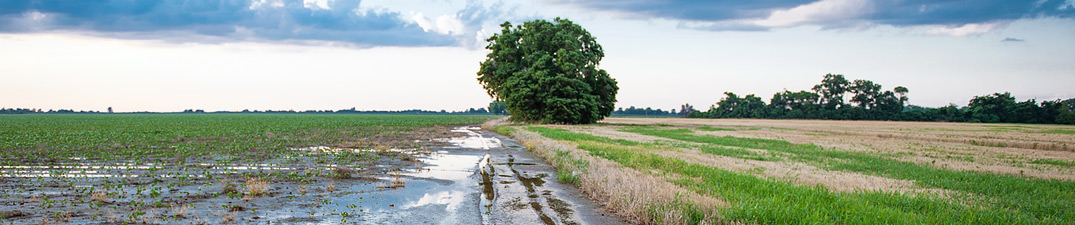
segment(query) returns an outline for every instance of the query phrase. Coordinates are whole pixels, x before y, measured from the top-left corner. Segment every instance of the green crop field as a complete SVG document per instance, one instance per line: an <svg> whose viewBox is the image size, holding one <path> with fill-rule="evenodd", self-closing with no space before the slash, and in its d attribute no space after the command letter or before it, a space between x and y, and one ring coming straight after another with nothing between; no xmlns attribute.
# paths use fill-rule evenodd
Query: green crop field
<svg viewBox="0 0 1075 225"><path fill-rule="evenodd" d="M436 126L449 126L480 123L492 117L486 116L396 115L244 114L122 114L118 115L0 115L0 165L48 164L68 161L72 158L84 158L92 160L171 160L206 156L230 158L239 161L259 161L275 157L290 148L315 146L378 147L376 137L389 137L418 129Z"/></svg>
<svg viewBox="0 0 1075 225"><path fill-rule="evenodd" d="M415 158L430 154L429 146L436 146L452 136L450 130L455 126L483 123L493 116L320 114L99 114L95 115L0 115L0 203L0 222L16 224L37 223L177 223L186 224L259 223L251 219L274 217L275 221L304 220L338 220L343 223L369 211L378 202L362 203L363 199L379 198L385 191L405 186L400 173L419 170L422 163Z"/></svg>

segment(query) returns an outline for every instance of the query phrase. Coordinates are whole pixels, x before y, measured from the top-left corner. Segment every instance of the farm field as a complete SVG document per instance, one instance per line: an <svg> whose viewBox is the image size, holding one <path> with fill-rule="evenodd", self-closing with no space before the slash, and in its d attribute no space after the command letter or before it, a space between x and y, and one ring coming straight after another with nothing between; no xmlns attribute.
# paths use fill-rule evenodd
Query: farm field
<svg viewBox="0 0 1075 225"><path fill-rule="evenodd" d="M640 223L677 224L713 223L908 224L1070 224L1075 222L1075 127L1047 125L856 121L649 118L608 118L595 125L497 125L494 130L513 137L558 168L557 179L578 185L582 192L624 217Z"/></svg>
<svg viewBox="0 0 1075 225"><path fill-rule="evenodd" d="M391 219L364 215L396 207L392 201L420 196L427 191L454 188L449 185L437 185L438 179L421 177L465 175L475 173L464 164L458 171L449 169L419 174L421 170L451 167L424 162L434 158L453 159L453 155L437 153L453 140L467 134L451 131L457 126L482 123L493 116L380 115L213 114L118 114L114 115L0 115L0 217L4 224L51 223L168 223L200 224L284 222L289 223L343 223L363 221L387 221ZM474 155L471 167L481 158Z"/></svg>

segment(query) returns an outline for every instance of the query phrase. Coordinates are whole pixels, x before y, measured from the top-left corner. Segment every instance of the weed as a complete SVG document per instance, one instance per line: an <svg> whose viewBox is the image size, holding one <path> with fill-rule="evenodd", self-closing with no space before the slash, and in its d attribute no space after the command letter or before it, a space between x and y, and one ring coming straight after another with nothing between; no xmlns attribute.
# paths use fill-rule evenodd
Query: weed
<svg viewBox="0 0 1075 225"><path fill-rule="evenodd" d="M246 182L246 190L248 194L252 196L257 197L261 196L267 193L269 188L269 183L265 180L254 178L249 178Z"/></svg>
<svg viewBox="0 0 1075 225"><path fill-rule="evenodd" d="M336 166L334 167L333 168L333 173L336 178L341 179L346 179L351 178L351 173L354 171L350 168L345 166Z"/></svg>
<svg viewBox="0 0 1075 225"><path fill-rule="evenodd" d="M90 199L92 200L90 201L100 202L104 203L109 201L109 194L105 191L94 190L92 194Z"/></svg>
<svg viewBox="0 0 1075 225"><path fill-rule="evenodd" d="M326 191L330 192L334 192L338 189L336 189L336 185L335 181L331 181L325 188Z"/></svg>
<svg viewBox="0 0 1075 225"><path fill-rule="evenodd" d="M189 208L187 205L183 205L178 207L173 206L172 209L174 216L182 218L187 216L186 215L189 213Z"/></svg>

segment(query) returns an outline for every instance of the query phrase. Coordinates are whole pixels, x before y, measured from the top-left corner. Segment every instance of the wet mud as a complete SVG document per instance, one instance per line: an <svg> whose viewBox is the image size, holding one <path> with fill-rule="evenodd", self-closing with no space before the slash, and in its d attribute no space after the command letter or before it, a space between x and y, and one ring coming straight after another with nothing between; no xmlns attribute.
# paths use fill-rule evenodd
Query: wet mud
<svg viewBox="0 0 1075 225"><path fill-rule="evenodd" d="M17 224L60 223L89 224L134 223L163 224L427 224L622 224L623 220L602 211L570 185L556 181L554 169L513 140L472 126L453 128L454 137L414 141L435 144L415 149L348 149L314 146L292 150L322 152L347 151L372 151L381 157L360 169L320 163L299 157L246 165L231 164L225 159L204 159L180 165L128 162L88 162L41 166L0 167L0 222Z"/></svg>

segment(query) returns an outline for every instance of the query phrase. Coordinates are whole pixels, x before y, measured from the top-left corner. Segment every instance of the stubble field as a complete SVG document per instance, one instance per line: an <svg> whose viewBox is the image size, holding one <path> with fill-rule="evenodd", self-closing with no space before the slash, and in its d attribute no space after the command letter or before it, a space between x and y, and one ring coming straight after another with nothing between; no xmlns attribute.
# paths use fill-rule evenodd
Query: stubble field
<svg viewBox="0 0 1075 225"><path fill-rule="evenodd" d="M602 203L610 210L640 223L675 224L716 223L927 224L1069 224L1075 222L1075 127L1042 125L856 121L646 118L609 118L596 125L499 125L495 130L515 137L558 168L558 180L577 184L583 192Z"/></svg>

